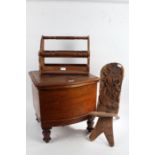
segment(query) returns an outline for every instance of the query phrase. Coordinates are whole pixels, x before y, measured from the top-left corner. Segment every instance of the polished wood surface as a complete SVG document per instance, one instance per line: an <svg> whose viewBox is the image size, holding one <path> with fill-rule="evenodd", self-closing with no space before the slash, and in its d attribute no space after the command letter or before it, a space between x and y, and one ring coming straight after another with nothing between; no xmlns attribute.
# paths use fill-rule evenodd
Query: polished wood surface
<svg viewBox="0 0 155 155"><path fill-rule="evenodd" d="M96 93L97 83L99 80L99 78L90 74L88 75L53 75L49 74L47 75L43 75L38 71L33 71L29 73L33 83L33 100L34 106L36 113L37 118L40 122L43 130L44 141L47 142L50 140L50 129L55 126L67 125L70 124L79 122L84 120L88 120L88 131L92 131L93 120L89 113L96 110Z"/></svg>
<svg viewBox="0 0 155 155"><path fill-rule="evenodd" d="M66 40L70 39L72 40L75 39L77 40L78 39L82 40L80 39L85 40L86 40L90 37L86 36L42 36L43 39L65 39L63 40L68 39Z"/></svg>
<svg viewBox="0 0 155 155"><path fill-rule="evenodd" d="M89 74L90 58L90 45L89 36L42 36L41 39L40 43L39 58L39 65L40 73L43 74L49 74L47 73L54 74L81 74L79 75L84 74L88 75ZM55 40L86 40L87 42L87 49L85 50L78 50L80 51L74 50L45 50L45 40L48 40L46 39ZM54 58L52 57L63 58L83 58L87 59L87 63L83 64L56 64L52 63L52 64L45 63L45 58Z"/></svg>
<svg viewBox="0 0 155 155"><path fill-rule="evenodd" d="M39 56L46 57L76 57L74 58L78 57L76 58L81 57L79 58L83 57L87 57L90 55L86 52L88 51L77 51L73 50L75 51L63 50L44 50L44 52L39 52Z"/></svg>
<svg viewBox="0 0 155 155"><path fill-rule="evenodd" d="M50 89L66 87L77 87L90 84L92 83L96 83L96 81L99 81L99 78L91 74L87 75L53 75L51 74L41 75L39 71L33 71L29 72L29 74L35 86L39 89L48 89L48 88Z"/></svg>
<svg viewBox="0 0 155 155"><path fill-rule="evenodd" d="M102 133L104 133L107 139L110 146L114 146L113 127L113 117L116 116L117 116L119 109L119 105L120 97L122 82L124 74L124 69L122 65L118 63L111 63L106 65L101 69L100 76L101 80L100 81L100 89L98 102L97 111L93 112L90 113L91 116L95 116L99 117L99 118L95 127L91 133L90 136L90 140L94 140Z"/></svg>

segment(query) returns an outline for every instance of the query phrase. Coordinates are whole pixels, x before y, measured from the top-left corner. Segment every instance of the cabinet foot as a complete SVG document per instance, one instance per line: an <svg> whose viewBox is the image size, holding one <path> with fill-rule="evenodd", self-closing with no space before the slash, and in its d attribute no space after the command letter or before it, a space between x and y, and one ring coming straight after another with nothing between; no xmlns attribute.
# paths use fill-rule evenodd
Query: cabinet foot
<svg viewBox="0 0 155 155"><path fill-rule="evenodd" d="M87 121L87 131L90 132L93 130L94 118L95 117L90 117Z"/></svg>
<svg viewBox="0 0 155 155"><path fill-rule="evenodd" d="M43 129L42 133L43 135L43 140L47 143L51 140L50 133L51 133L50 129Z"/></svg>

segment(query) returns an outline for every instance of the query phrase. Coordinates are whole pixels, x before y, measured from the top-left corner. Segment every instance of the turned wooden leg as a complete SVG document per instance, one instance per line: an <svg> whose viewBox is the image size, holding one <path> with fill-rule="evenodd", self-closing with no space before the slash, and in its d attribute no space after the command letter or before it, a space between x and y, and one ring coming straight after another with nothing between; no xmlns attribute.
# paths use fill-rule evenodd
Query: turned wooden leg
<svg viewBox="0 0 155 155"><path fill-rule="evenodd" d="M104 133L106 137L106 139L107 139L110 146L114 146L114 142L113 131L113 118L111 117L106 117L104 118L99 118L95 127L91 133L89 137L89 138L91 141L96 139L101 133Z"/></svg>
<svg viewBox="0 0 155 155"><path fill-rule="evenodd" d="M94 118L95 117L90 117L87 122L87 131L90 132L93 130Z"/></svg>
<svg viewBox="0 0 155 155"><path fill-rule="evenodd" d="M43 129L42 133L43 135L43 140L47 143L51 140L50 133L51 133L50 129Z"/></svg>

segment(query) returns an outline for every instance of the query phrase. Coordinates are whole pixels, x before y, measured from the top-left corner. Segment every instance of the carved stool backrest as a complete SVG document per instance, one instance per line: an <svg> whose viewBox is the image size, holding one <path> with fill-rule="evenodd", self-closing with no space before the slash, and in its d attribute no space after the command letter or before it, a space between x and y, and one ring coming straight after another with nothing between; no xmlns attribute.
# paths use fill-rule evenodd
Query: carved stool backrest
<svg viewBox="0 0 155 155"><path fill-rule="evenodd" d="M118 63L111 63L106 65L101 69L100 76L100 86L98 102L97 111L99 111L111 113L116 113L117 115L119 108L119 101L121 89L122 82L123 78L124 70L122 65Z"/></svg>

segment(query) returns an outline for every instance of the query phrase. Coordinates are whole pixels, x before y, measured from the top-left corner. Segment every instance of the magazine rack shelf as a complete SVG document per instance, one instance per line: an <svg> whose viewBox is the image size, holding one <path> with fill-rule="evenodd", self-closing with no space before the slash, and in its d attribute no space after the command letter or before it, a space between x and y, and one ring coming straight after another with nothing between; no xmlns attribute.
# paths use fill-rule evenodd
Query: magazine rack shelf
<svg viewBox="0 0 155 155"><path fill-rule="evenodd" d="M90 58L89 36L42 36L41 39L40 43L39 58L40 70L41 74L64 74L84 74L88 75L89 74ZM48 39L53 40L86 40L87 42L87 49L85 50L45 50L45 40L50 40ZM87 59L87 63L83 64L58 64L52 63L54 64L49 64L45 63L45 58L85 58Z"/></svg>

